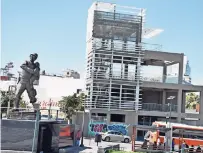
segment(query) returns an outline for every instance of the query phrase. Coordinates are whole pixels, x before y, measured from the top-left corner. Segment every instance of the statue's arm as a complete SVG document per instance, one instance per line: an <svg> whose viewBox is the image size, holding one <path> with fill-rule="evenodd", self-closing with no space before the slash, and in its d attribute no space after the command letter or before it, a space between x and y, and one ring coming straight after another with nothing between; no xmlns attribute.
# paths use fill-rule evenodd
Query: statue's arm
<svg viewBox="0 0 203 153"><path fill-rule="evenodd" d="M35 74L35 71L34 70L29 68L25 65L23 64L22 66L21 64L21 68L26 71L32 74Z"/></svg>

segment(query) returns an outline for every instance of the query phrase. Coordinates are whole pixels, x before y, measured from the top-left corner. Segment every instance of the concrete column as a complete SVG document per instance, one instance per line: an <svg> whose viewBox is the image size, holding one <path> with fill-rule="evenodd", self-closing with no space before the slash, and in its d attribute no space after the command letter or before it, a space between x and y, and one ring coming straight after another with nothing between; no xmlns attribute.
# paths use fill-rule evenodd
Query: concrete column
<svg viewBox="0 0 203 153"><path fill-rule="evenodd" d="M178 92L177 98L177 102L178 108L177 107L178 116L178 120L177 118L178 122L181 122L181 112L182 98L182 89L179 89Z"/></svg>
<svg viewBox="0 0 203 153"><path fill-rule="evenodd" d="M203 124L203 91L201 91L200 94L200 113L199 111L200 119L200 124L198 124L202 126Z"/></svg>
<svg viewBox="0 0 203 153"><path fill-rule="evenodd" d="M166 90L163 90L162 97L162 104L165 105L166 101Z"/></svg>
<svg viewBox="0 0 203 153"><path fill-rule="evenodd" d="M126 119L125 124L128 125L129 125L128 128L128 135L131 136L133 132L132 125L137 125L138 123L138 113L136 111L130 112L132 111L126 113Z"/></svg>
<svg viewBox="0 0 203 153"><path fill-rule="evenodd" d="M179 69L178 82L180 84L182 84L183 78L183 72L184 58L184 54L182 54L182 57L180 62L179 63Z"/></svg>
<svg viewBox="0 0 203 153"><path fill-rule="evenodd" d="M90 121L90 114L89 113L85 113L84 122L84 136L88 136L88 133Z"/></svg>
<svg viewBox="0 0 203 153"><path fill-rule="evenodd" d="M107 117L107 124L110 124L110 119L111 115L109 111L108 110Z"/></svg>
<svg viewBox="0 0 203 153"><path fill-rule="evenodd" d="M167 65L165 64L164 63L163 70L163 82L166 82L167 69Z"/></svg>
<svg viewBox="0 0 203 153"><path fill-rule="evenodd" d="M182 113L185 113L185 109L186 101L186 93L187 92L183 91L182 96L182 108L181 109Z"/></svg>

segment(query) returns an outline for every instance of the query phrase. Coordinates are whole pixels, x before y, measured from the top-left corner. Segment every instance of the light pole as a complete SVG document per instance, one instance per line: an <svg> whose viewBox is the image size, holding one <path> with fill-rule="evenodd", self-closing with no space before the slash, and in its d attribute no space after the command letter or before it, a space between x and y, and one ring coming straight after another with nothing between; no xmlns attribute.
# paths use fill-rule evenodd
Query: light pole
<svg viewBox="0 0 203 153"><path fill-rule="evenodd" d="M168 107L170 108L169 112L170 110L170 115L169 116L170 120L169 120L171 123L171 113L172 109L171 111L172 101L175 97L176 96L169 96L167 99L169 100Z"/></svg>
<svg viewBox="0 0 203 153"><path fill-rule="evenodd" d="M83 115L82 128L81 138L81 142L80 147L84 147L84 142L83 144L84 136L84 131L83 133L84 129L84 122L85 114L85 110L84 108Z"/></svg>
<svg viewBox="0 0 203 153"><path fill-rule="evenodd" d="M170 139L170 144L169 142L170 146L170 153L172 150L172 133L171 120L171 113L172 109L171 111L172 101L175 97L176 96L169 96L167 99L169 100L168 107L170 108L169 121L168 127L171 128ZM167 116L166 117L167 119Z"/></svg>
<svg viewBox="0 0 203 153"><path fill-rule="evenodd" d="M84 142L83 144L84 136L84 127L85 113L85 101L87 97L87 93L85 93L85 97L83 98L83 102L84 108L83 115L82 128L81 138L81 142L80 147L84 147Z"/></svg>
<svg viewBox="0 0 203 153"><path fill-rule="evenodd" d="M170 117L168 113L167 112L166 119L166 124L167 124Z"/></svg>

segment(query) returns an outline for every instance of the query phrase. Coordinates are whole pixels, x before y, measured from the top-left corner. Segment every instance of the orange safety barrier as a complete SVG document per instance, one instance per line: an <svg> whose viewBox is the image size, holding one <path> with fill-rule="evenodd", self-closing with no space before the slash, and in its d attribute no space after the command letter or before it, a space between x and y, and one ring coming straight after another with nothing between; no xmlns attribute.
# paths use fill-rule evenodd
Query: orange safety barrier
<svg viewBox="0 0 203 153"><path fill-rule="evenodd" d="M64 126L66 127L62 127L60 130L60 134L58 134L62 137L66 136L70 137L71 135L71 127L69 126Z"/></svg>

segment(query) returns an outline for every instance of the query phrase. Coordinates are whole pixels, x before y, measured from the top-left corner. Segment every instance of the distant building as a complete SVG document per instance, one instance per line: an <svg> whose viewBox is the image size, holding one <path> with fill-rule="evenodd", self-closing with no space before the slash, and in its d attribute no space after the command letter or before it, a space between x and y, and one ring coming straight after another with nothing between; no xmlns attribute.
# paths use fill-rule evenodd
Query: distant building
<svg viewBox="0 0 203 153"><path fill-rule="evenodd" d="M68 96L74 94L72 93L77 93L77 91L82 90L84 90L84 80L80 79L70 78L63 77L49 76L45 76L41 75L40 78L39 85L34 87L37 91L37 97L38 101L41 105L41 107L48 109L50 108L50 102L51 104L51 108L54 109L59 109L58 101L60 101L61 100L63 96ZM25 91L23 99L24 98L27 101L29 101L29 99L26 92Z"/></svg>
<svg viewBox="0 0 203 153"><path fill-rule="evenodd" d="M76 71L69 69L68 69L64 71L63 72L64 77L72 78L76 79L80 79L80 74Z"/></svg>
<svg viewBox="0 0 203 153"><path fill-rule="evenodd" d="M69 78L80 79L80 75L77 71L69 69L65 69L67 70L64 70L62 74L57 74L53 73L55 74L46 73L45 70L43 70L41 71L41 75L48 76L53 76L60 77L64 78L62 77Z"/></svg>

